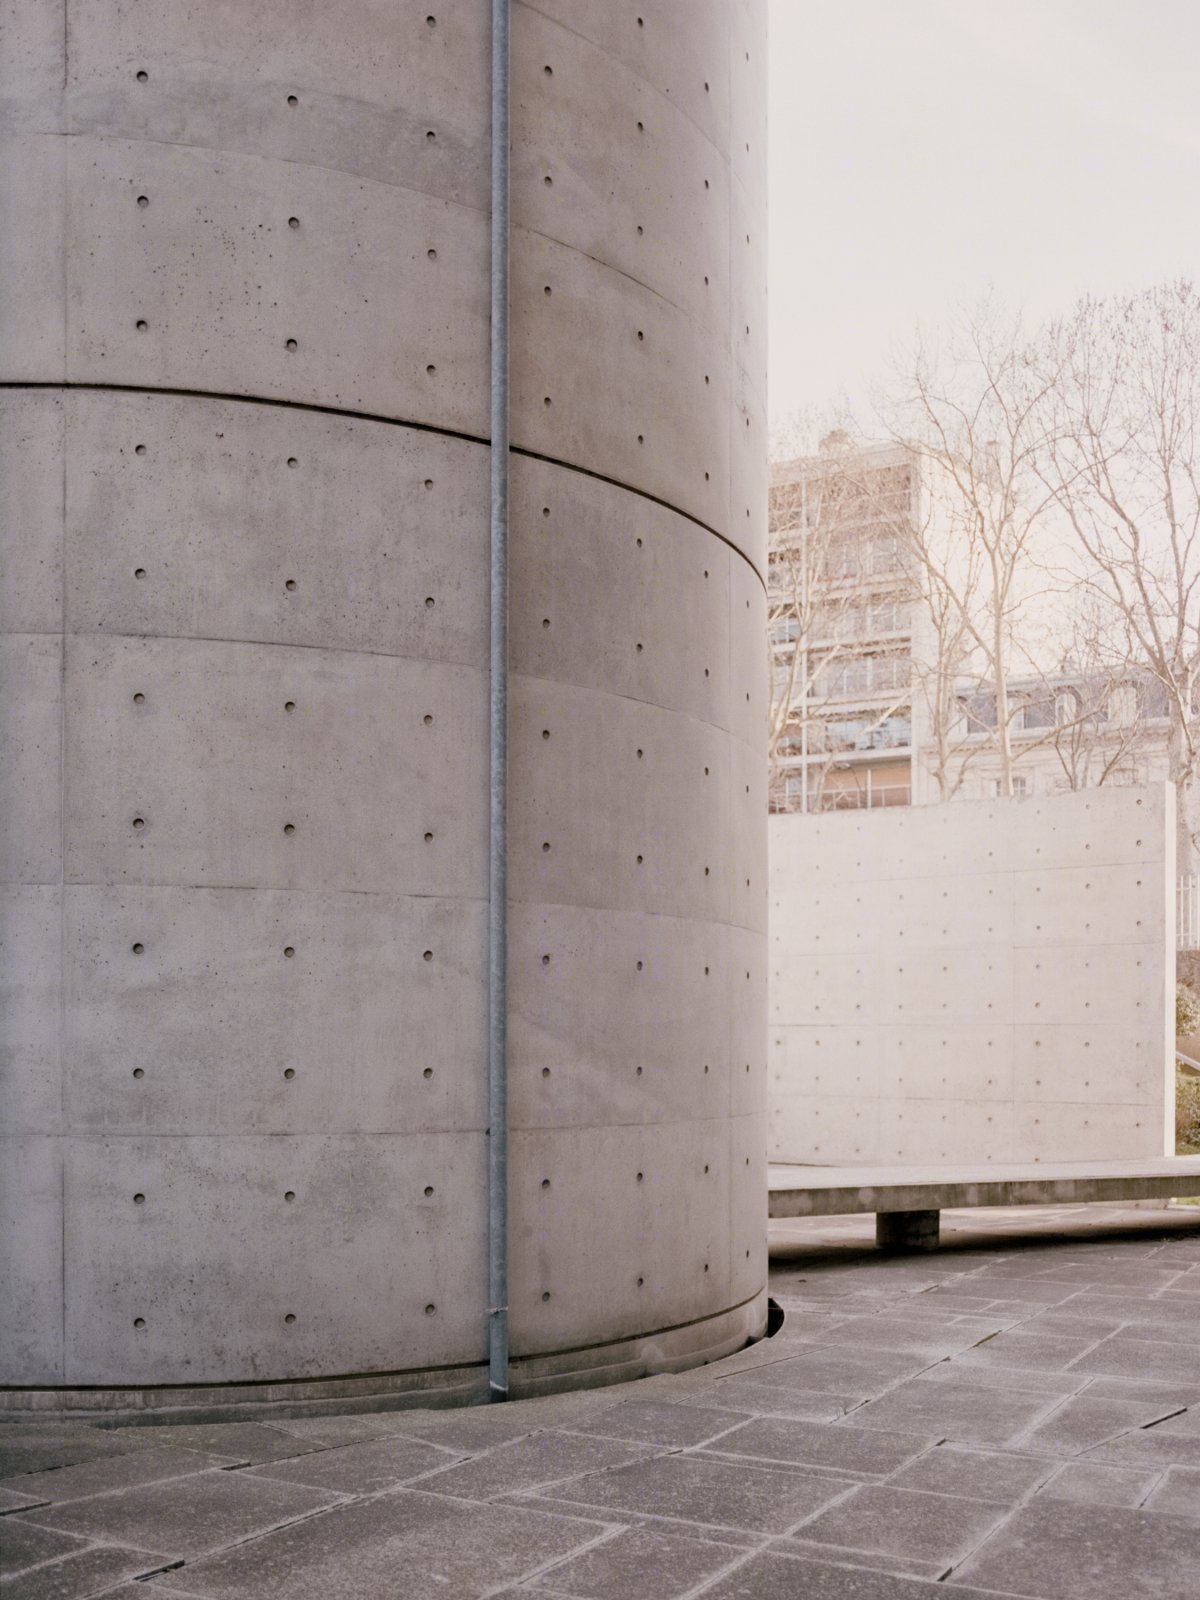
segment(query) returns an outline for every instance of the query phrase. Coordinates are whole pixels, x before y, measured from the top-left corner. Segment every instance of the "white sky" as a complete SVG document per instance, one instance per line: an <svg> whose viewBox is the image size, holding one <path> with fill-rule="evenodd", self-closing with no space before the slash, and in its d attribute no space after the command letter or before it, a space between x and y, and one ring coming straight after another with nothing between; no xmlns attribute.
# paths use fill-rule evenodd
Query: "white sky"
<svg viewBox="0 0 1200 1600"><path fill-rule="evenodd" d="M888 374L893 352L909 343L918 320L930 329L993 286L1001 301L1035 319L1069 308L1078 296L1126 291L1179 275L1200 278L1200 0L770 0L770 410L775 428L804 407L823 407L845 394L856 404Z"/></svg>

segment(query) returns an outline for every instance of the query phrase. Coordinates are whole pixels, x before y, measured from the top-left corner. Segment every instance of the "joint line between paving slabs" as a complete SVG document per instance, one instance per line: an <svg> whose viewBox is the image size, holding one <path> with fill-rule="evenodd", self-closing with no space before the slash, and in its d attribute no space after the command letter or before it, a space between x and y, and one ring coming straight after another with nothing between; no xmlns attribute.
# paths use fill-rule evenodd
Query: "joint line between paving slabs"
<svg viewBox="0 0 1200 1600"><path fill-rule="evenodd" d="M984 1545L1006 1528L1018 1511L1023 1509L1033 1501L1069 1462L1058 1462L1057 1468L1036 1484L1030 1487L1020 1499L1015 1502L991 1529L962 1555L950 1563L935 1581L945 1582L964 1565L975 1556Z"/></svg>
<svg viewBox="0 0 1200 1600"><path fill-rule="evenodd" d="M678 1596L676 1600L694 1600L711 1591L714 1585L737 1572L769 1548L769 1544L765 1542L739 1552L720 1568L703 1579L696 1585Z"/></svg>
<svg viewBox="0 0 1200 1600"><path fill-rule="evenodd" d="M849 1417L855 1414L861 1409L877 1400L885 1397L903 1385L921 1378L927 1373L944 1364L950 1364L951 1358L947 1356L938 1359L910 1374L896 1378L875 1395L864 1398L844 1412L829 1425L835 1427L839 1426Z"/></svg>
<svg viewBox="0 0 1200 1600"><path fill-rule="evenodd" d="M492 1596L511 1594L515 1585L526 1585L610 1542L628 1529L627 1523L602 1524L604 1531L561 1555L553 1557L518 1576L506 1579L481 1591L478 1600L491 1600Z"/></svg>

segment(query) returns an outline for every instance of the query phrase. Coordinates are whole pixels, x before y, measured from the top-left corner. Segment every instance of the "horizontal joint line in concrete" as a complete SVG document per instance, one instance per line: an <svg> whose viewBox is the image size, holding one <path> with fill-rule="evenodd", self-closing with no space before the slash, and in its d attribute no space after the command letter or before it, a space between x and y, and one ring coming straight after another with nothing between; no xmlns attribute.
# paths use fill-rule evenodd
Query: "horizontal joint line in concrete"
<svg viewBox="0 0 1200 1600"><path fill-rule="evenodd" d="M608 1346L618 1346L634 1341L701 1326L734 1313L754 1303L768 1288L765 1278L759 1286L742 1300L675 1324L663 1325L597 1342L555 1348L542 1352L513 1353L514 1363L527 1362L552 1361L562 1356L604 1349Z"/></svg>
<svg viewBox="0 0 1200 1600"><path fill-rule="evenodd" d="M528 683L547 684L555 688L566 688L661 711L669 715L677 722L693 723L702 728L713 730L755 754L760 754L758 741L744 737L736 730L661 701L623 692L603 686L514 669L511 676ZM126 636L103 633L96 637L144 637L138 635ZM44 637L57 638L58 634L51 634ZM424 660L430 658L410 658Z"/></svg>
<svg viewBox="0 0 1200 1600"><path fill-rule="evenodd" d="M732 162L704 128L650 78L638 73L623 60L594 39L567 24L560 16L554 15L532 0L522 0L525 9L534 13L617 64L654 93L662 106L679 115L699 134L712 149L716 158L732 172Z"/></svg>
<svg viewBox="0 0 1200 1600"><path fill-rule="evenodd" d="M513 445L512 454L553 465L636 495L643 500L659 505L704 531L725 545L745 562L758 579L766 594L766 584L763 575L748 555L728 537L710 524L677 506L665 498L627 484L608 475L581 465Z"/></svg>
<svg viewBox="0 0 1200 1600"><path fill-rule="evenodd" d="M385 425L456 439L486 447L490 445L489 438L423 421L358 410L275 397L169 387L69 381L28 380L24 381L0 381L0 390L30 390L60 392L119 393L214 401L293 410ZM592 479L658 505L709 534L737 554L755 574L766 593L765 578L756 565L727 535L661 496L598 471L573 462L513 445L509 454L551 465Z"/></svg>
<svg viewBox="0 0 1200 1600"><path fill-rule="evenodd" d="M384 660L414 662L423 666L457 668L472 672L482 680L486 678L486 664L450 656L417 655L401 652L337 645L318 644L276 639L153 632L131 632L98 628L68 628L64 632L17 634L9 630L2 636L78 640L88 639L111 640L169 641L190 644L219 644L259 649L312 651L325 655L375 658Z"/></svg>
<svg viewBox="0 0 1200 1600"><path fill-rule="evenodd" d="M398 890L367 890L348 888L315 889L265 883L261 881L242 883L185 883L169 881L138 881L122 880L120 887L123 892L166 890L190 892L297 894L312 900L324 900L355 896L371 897L381 901L404 900L442 902L450 905L486 903L486 894L444 894ZM85 888L109 889L114 887L110 879L65 878L60 885L58 880L45 884L5 883L4 888L60 887L64 889Z"/></svg>
<svg viewBox="0 0 1200 1600"><path fill-rule="evenodd" d="M691 916L675 912L650 910L639 906L614 906L582 901L552 901L536 896L509 895L510 908L518 906L553 909L579 910L661 919L705 927L724 928L761 936L762 930L750 924L718 918Z"/></svg>

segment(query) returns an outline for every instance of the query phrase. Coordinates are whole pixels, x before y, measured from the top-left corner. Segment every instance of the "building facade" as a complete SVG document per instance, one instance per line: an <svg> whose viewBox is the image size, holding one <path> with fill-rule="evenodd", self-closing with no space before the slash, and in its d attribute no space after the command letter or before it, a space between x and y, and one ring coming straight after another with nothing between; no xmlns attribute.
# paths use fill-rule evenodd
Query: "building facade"
<svg viewBox="0 0 1200 1600"><path fill-rule="evenodd" d="M769 493L768 627L772 677L770 803L772 811L802 811L911 804L916 768L914 652L922 651L919 591L906 555L905 539L916 515L920 485L915 463L901 450L856 451L846 435L838 431L824 440L819 454L772 466Z"/></svg>
<svg viewBox="0 0 1200 1600"><path fill-rule="evenodd" d="M967 596L972 576L954 571L953 486L932 456L902 447L857 447L838 430L825 438L817 454L773 465L770 478L769 635L772 680L769 804L773 812L861 809L996 797L1003 788L995 690L987 668L945 596L952 590ZM1028 671L1029 643L1013 636L1011 665L1006 686L1014 795L1046 795L1106 784L1140 786L1167 778L1169 721L1163 688L1147 672L1063 665ZM1018 616L1038 610L1033 600L1013 607ZM935 553L940 585L928 580ZM1053 637L1041 617L1042 639Z"/></svg>

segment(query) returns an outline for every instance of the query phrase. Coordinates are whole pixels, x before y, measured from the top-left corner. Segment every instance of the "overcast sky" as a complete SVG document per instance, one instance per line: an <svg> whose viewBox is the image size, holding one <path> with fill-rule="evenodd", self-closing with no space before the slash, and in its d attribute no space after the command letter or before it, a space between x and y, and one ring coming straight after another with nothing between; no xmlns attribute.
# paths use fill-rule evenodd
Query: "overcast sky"
<svg viewBox="0 0 1200 1600"><path fill-rule="evenodd" d="M772 423L777 428L802 407L827 405L845 391L857 403L887 372L892 351L909 343L917 321L930 328L993 285L1001 300L1036 319L1070 307L1080 294L1128 291L1172 276L1200 277L1200 0L770 0L770 350Z"/></svg>

